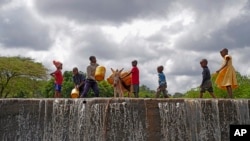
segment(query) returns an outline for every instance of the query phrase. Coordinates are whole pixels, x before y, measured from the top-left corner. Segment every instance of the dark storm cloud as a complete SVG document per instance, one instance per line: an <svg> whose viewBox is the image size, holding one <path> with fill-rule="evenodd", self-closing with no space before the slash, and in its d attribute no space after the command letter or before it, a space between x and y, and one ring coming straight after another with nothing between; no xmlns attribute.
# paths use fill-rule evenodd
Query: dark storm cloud
<svg viewBox="0 0 250 141"><path fill-rule="evenodd" d="M16 48L16 47L20 48L20 47L33 49L38 50L45 50L49 48L50 46L49 30L48 27L41 24L33 17L32 16L27 9L21 8L16 8L18 9L14 9L5 11L1 11L0 18L2 19L0 22L0 43L4 46L10 48Z"/></svg>
<svg viewBox="0 0 250 141"><path fill-rule="evenodd" d="M192 50L202 52L210 52L217 51L224 47L231 48L242 48L250 45L250 41L248 38L250 34L250 25L248 24L250 20L249 1L247 5L247 3L240 3L236 1L218 1L218 3L213 1L203 1L190 0L186 1L183 1L183 5L185 5L190 8L195 12L196 26L194 27L188 32L180 37L177 42L176 47L181 48L185 50ZM238 5L242 6L242 9L239 8L238 11L233 11L233 7ZM235 12L239 12L236 17L224 17L234 15ZM226 20L226 19L230 20L227 22L222 22L222 19ZM229 14L224 15L226 10ZM231 15L230 12L233 12Z"/></svg>
<svg viewBox="0 0 250 141"><path fill-rule="evenodd" d="M248 15L242 15L230 21L228 24L224 26L220 29L215 31L208 36L206 35L201 35L199 36L200 37L192 36L191 32L190 35L186 35L179 39L177 43L177 46L186 50L192 50L209 52L219 50L222 48L230 48L228 49L235 48L241 48L248 47L250 46L250 42L249 38L250 34L250 23L249 25L250 19L250 14Z"/></svg>
<svg viewBox="0 0 250 141"><path fill-rule="evenodd" d="M40 12L44 15L51 16L55 16L66 17L71 20L74 20L86 23L96 23L94 24L103 23L115 23L113 24L124 22L129 22L135 18L146 17L150 18L151 17L164 17L170 5L172 0L159 0L155 1L133 0L69 0L52 0L54 1L48 0L36 0L36 6Z"/></svg>
<svg viewBox="0 0 250 141"><path fill-rule="evenodd" d="M202 0L204 1L196 0L177 0L180 4L182 8L188 9L192 9L196 14L198 17L199 18L205 18L215 16L219 16L224 9L242 3L242 0L241 2L233 0L219 0L221 1L215 0Z"/></svg>
<svg viewBox="0 0 250 141"><path fill-rule="evenodd" d="M250 47L250 39L249 41L250 33L250 9L247 13L247 15L243 15L239 17L238 17L229 23L227 28L225 32L225 33L232 41L230 45L231 48L235 47L240 48L247 47L245 46Z"/></svg>
<svg viewBox="0 0 250 141"><path fill-rule="evenodd" d="M5 4L9 3L11 1L7 0L0 0L0 8Z"/></svg>

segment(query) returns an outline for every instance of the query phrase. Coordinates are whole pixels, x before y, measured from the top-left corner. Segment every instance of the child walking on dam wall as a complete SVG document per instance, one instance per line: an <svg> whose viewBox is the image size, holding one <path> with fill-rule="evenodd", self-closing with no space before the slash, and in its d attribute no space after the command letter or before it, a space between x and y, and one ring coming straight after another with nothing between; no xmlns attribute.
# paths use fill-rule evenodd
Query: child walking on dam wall
<svg viewBox="0 0 250 141"><path fill-rule="evenodd" d="M163 66L159 66L157 67L158 77L158 83L159 85L156 92L156 98L159 98L159 96L162 92L164 98L169 98L168 94L167 93L167 89L166 91L167 87L167 83L165 75L163 72L164 68Z"/></svg>
<svg viewBox="0 0 250 141"><path fill-rule="evenodd" d="M228 50L229 49L225 48L221 50L220 53L224 60L224 61L220 69L215 72L219 74L218 75L215 82L217 84L218 88L225 90L226 88L229 98L233 98L232 89L234 89L238 87L236 76L236 73L232 63L232 58L229 54L228 56Z"/></svg>
<svg viewBox="0 0 250 141"><path fill-rule="evenodd" d="M201 67L203 68L202 75L202 81L200 87L200 98L204 97L203 96L203 93L207 91L208 91L213 98L216 98L213 92L213 89L211 80L211 76L210 71L207 65L208 63L207 59L202 59L200 62Z"/></svg>

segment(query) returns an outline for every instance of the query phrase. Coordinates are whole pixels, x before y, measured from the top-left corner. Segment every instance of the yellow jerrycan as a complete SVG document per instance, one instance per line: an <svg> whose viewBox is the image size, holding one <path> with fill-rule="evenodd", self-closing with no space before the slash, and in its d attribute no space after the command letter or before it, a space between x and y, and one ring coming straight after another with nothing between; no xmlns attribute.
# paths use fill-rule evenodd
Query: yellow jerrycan
<svg viewBox="0 0 250 141"><path fill-rule="evenodd" d="M72 88L71 94L71 98L78 98L79 96L79 92L75 87L73 90Z"/></svg>
<svg viewBox="0 0 250 141"><path fill-rule="evenodd" d="M106 71L106 68L103 66L99 66L96 68L95 75L95 80L100 81L104 80Z"/></svg>

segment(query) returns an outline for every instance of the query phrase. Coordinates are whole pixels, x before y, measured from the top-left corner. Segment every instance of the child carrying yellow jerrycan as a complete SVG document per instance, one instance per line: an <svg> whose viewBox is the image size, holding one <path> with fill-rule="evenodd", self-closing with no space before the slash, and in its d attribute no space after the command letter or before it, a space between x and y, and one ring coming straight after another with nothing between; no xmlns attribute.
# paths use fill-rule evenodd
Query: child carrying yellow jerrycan
<svg viewBox="0 0 250 141"><path fill-rule="evenodd" d="M99 66L96 68L95 75L95 79L96 81L100 81L104 80L106 71L106 68L103 66Z"/></svg>
<svg viewBox="0 0 250 141"><path fill-rule="evenodd" d="M71 98L78 98L79 96L79 89L78 91L75 87L73 90L72 88L71 94Z"/></svg>

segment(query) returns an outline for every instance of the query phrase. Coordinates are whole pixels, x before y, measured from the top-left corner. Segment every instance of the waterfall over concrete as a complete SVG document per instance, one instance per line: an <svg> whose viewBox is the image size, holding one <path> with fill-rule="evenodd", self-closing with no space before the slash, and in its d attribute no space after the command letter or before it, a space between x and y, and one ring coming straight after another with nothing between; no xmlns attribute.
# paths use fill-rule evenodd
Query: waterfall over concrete
<svg viewBox="0 0 250 141"><path fill-rule="evenodd" d="M250 100L244 99L152 99L118 98L90 98L86 99L0 99L0 140L3 141L229 141L229 124L250 124L249 112Z"/></svg>

